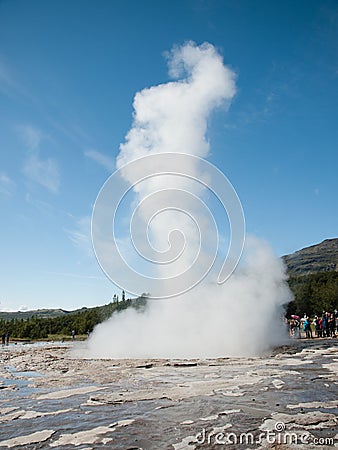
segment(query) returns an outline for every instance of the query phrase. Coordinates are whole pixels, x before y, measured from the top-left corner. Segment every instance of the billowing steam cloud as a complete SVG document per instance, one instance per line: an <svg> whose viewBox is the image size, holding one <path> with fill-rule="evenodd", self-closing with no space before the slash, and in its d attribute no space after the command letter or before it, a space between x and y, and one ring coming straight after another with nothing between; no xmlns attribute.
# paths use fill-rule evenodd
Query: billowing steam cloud
<svg viewBox="0 0 338 450"><path fill-rule="evenodd" d="M180 289L180 273L187 271L192 279L202 263L209 260L210 226L199 203L193 203L192 198L205 195L205 185L197 184L195 180L208 180L197 160L192 158L187 163L194 179L170 174L159 177L151 177L133 187L139 205L137 214L140 226L145 223L152 253L146 254L154 262L158 255L170 255L170 264L159 263L155 266L164 291L174 282L182 294L171 299L150 301L146 310L141 312L131 309L122 312L96 327L88 343L88 356L125 358L134 357L214 357L228 355L256 355L282 341L284 334L281 322L282 305L291 299L286 283L283 264L272 252L268 245L253 238L248 239L241 263L233 275L223 284L215 283L216 276L212 272L192 290ZM144 169L141 163L138 169L140 173L135 174L135 164L130 171L130 162L143 156L171 153L186 154L199 157L207 157L209 150L209 144L206 136L208 120L211 112L218 106L228 107L236 91L234 73L224 65L221 57L210 43L198 46L191 42L172 50L168 57L170 75L178 80L143 90L136 94L134 102L134 121L117 158L117 167L121 169L123 178L132 184L143 175ZM179 195L179 207L172 207L179 192L190 192L192 196ZM137 237L135 231L135 242L143 240ZM178 172L182 173L182 167L177 167ZM151 197L154 192L162 194Z"/></svg>
<svg viewBox="0 0 338 450"><path fill-rule="evenodd" d="M168 55L169 73L175 77L184 76L177 81L164 84L146 89L136 94L134 102L134 121L133 126L126 137L126 143L121 145L119 155L117 159L118 166L145 155L165 152L186 153L202 157L208 156L209 144L206 139L207 123L208 116L214 108L223 104L227 106L235 94L235 76L233 72L223 65L222 59L213 46L205 44L199 47L192 43L188 43L182 47L176 48Z"/></svg>

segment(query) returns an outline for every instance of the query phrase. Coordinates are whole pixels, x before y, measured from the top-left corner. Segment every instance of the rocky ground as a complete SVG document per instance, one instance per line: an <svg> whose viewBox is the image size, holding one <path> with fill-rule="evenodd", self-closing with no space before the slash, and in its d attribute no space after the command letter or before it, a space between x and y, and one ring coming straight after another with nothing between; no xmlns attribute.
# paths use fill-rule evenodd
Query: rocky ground
<svg viewBox="0 0 338 450"><path fill-rule="evenodd" d="M255 358L224 358L197 360L95 360L77 358L72 346L57 344L11 346L0 349L0 447L28 449L52 448L69 449L174 449L266 449L329 449L338 446L337 415L338 411L337 390L338 355L336 339L324 340L298 341L292 345L275 350L273 354Z"/></svg>

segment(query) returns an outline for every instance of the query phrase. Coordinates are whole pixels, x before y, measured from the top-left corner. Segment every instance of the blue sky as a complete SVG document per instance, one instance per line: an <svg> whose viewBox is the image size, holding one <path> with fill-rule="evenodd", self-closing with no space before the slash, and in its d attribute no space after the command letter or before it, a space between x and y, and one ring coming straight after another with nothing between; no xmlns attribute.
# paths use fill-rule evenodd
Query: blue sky
<svg viewBox="0 0 338 450"><path fill-rule="evenodd" d="M137 91L169 80L164 52L189 40L201 45L205 40L215 46L236 75L237 93L228 112L221 110L213 114L208 134L211 145L210 160L226 174L239 194L245 212L247 231L267 240L279 256L337 235L338 97L338 5L336 1L190 0L170 1L37 1L1 0L0 5L0 180L1 227L0 309L59 307L70 309L107 303L119 290L106 279L92 254L88 232L92 207L99 190L113 169L119 148L132 123L132 100Z"/></svg>

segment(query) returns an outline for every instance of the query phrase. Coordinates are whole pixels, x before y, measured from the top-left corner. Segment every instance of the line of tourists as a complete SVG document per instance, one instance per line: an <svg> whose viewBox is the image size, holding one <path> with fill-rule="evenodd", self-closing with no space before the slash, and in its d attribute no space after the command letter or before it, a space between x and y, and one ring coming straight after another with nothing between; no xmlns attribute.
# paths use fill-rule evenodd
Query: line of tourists
<svg viewBox="0 0 338 450"><path fill-rule="evenodd" d="M295 315L291 315L291 319L288 320L290 336L294 338L301 338L301 331L305 332L305 336L309 339L313 338L315 332L315 337L320 338L337 337L338 327L338 314L337 309L333 312L322 311L322 315L315 315L312 320L305 312L303 317Z"/></svg>

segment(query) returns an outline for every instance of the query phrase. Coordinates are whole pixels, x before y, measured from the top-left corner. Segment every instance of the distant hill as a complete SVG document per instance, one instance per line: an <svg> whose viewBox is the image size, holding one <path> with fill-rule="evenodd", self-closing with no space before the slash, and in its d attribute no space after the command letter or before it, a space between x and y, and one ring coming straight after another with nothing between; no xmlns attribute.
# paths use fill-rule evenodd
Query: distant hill
<svg viewBox="0 0 338 450"><path fill-rule="evenodd" d="M51 319L49 318L53 318L75 314L92 309L84 307L83 308L71 311L60 309L42 309L23 311L8 312L4 311L0 311L0 320L24 319L25 320L29 319L33 317Z"/></svg>
<svg viewBox="0 0 338 450"><path fill-rule="evenodd" d="M84 307L73 311L68 311L61 309L42 309L29 311L13 312L0 312L0 333L9 332L12 339L23 339L27 340L48 339L61 339L69 337L73 329L78 336L85 335L92 331L95 326L112 316L113 313L117 313L130 307L140 311L144 310L147 306L147 296L145 294L135 299L125 299L96 307L88 308Z"/></svg>
<svg viewBox="0 0 338 450"><path fill-rule="evenodd" d="M75 316L84 313L92 314L93 313L103 317L109 316L113 310L118 309L116 310L124 309L124 307L129 306L140 307L145 305L146 301L146 294L142 294L140 297L133 299L126 299L126 301L122 301L115 303L111 303L104 305L92 307L84 307L74 310L66 310L59 308L41 309L22 311L13 311L9 312L5 311L0 311L0 320L10 321L15 319L18 320L22 319L27 320L32 318L45 319L52 319L62 317Z"/></svg>
<svg viewBox="0 0 338 450"><path fill-rule="evenodd" d="M287 266L289 274L292 276L298 276L314 274L321 272L330 272L334 271L338 272L338 238L327 239L318 244L307 247L288 255L282 256Z"/></svg>

